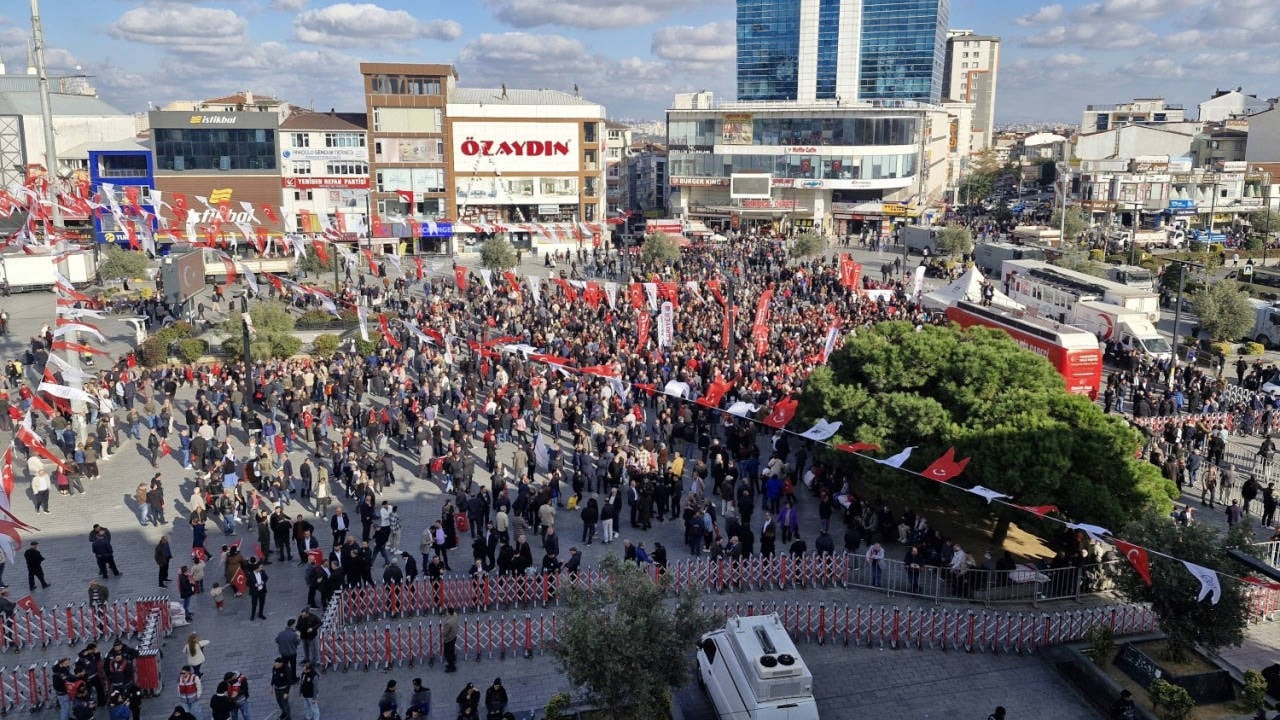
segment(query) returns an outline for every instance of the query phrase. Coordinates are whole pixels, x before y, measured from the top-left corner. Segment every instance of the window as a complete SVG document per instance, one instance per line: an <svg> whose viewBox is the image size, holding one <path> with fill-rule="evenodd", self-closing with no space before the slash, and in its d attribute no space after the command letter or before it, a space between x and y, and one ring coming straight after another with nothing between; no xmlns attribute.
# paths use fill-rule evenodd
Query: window
<svg viewBox="0 0 1280 720"><path fill-rule="evenodd" d="M325 147L348 147L353 148L366 146L366 139L364 133L352 132L324 132Z"/></svg>
<svg viewBox="0 0 1280 720"><path fill-rule="evenodd" d="M310 161L294 161L292 164L292 174L297 175L308 175L312 174L311 165Z"/></svg>
<svg viewBox="0 0 1280 720"><path fill-rule="evenodd" d="M584 124L584 141L588 143L594 143L598 141L598 133L599 123L589 122Z"/></svg>
<svg viewBox="0 0 1280 720"><path fill-rule="evenodd" d="M312 191L308 190L294 190L294 200L307 200L309 201L313 199Z"/></svg>
<svg viewBox="0 0 1280 720"><path fill-rule="evenodd" d="M441 132L442 128L442 111L438 108L406 108L374 107L374 132L436 133Z"/></svg>
<svg viewBox="0 0 1280 720"><path fill-rule="evenodd" d="M310 134L305 132L298 132L294 133L291 133L291 146L295 148L304 148L309 147Z"/></svg>
<svg viewBox="0 0 1280 720"><path fill-rule="evenodd" d="M179 129L157 128L152 132L158 170L225 170L276 170L279 155L277 151L275 131L266 129L204 128Z"/></svg>
<svg viewBox="0 0 1280 720"><path fill-rule="evenodd" d="M326 166L326 175L332 176L341 175L368 175L368 167L366 163L352 162L329 162Z"/></svg>
<svg viewBox="0 0 1280 720"><path fill-rule="evenodd" d="M370 92L376 94L415 95L441 95L441 83L439 78L426 76L374 75L370 77Z"/></svg>

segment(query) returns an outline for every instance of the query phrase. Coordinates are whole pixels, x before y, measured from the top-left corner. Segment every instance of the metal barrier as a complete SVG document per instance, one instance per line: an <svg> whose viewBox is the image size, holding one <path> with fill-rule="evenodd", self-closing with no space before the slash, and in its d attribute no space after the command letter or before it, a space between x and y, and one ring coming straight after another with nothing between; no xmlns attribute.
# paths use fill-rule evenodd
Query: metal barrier
<svg viewBox="0 0 1280 720"><path fill-rule="evenodd" d="M17 610L0 635L0 652L19 651L33 647L45 648L51 645L65 644L70 645L116 637L135 639L143 636L149 625L153 613L158 613L155 623L155 630L167 638L172 631L168 596L150 596L131 600L117 600L94 608L85 603L43 607L36 610Z"/></svg>
<svg viewBox="0 0 1280 720"><path fill-rule="evenodd" d="M153 608L148 613L139 640L138 656L135 661L135 682L147 697L157 697L163 689L163 682L158 663L163 638L168 634L165 629L169 616L168 609Z"/></svg>
<svg viewBox="0 0 1280 720"><path fill-rule="evenodd" d="M701 608L720 622L731 617L776 613L795 641L896 649L904 647L1024 654L1052 645L1082 640L1092 627L1105 626L1118 636L1150 632L1158 627L1158 619L1151 609L1135 605L1116 605L1054 612L979 610L932 607L910 607L813 603L706 603ZM388 669L398 666L433 665L443 656L442 620L354 627L328 626L321 629L319 663L325 669L357 670ZM462 617L458 623L457 658L477 662L546 653L562 622L552 613L526 614L516 616Z"/></svg>
<svg viewBox="0 0 1280 720"><path fill-rule="evenodd" d="M883 559L874 568L862 554L849 554L848 558L849 568L848 586L885 592L889 595L907 595L939 602L960 599L982 602L986 606L1010 603L1038 605L1041 601L1078 600L1083 596L1107 590L1120 566L1119 561L1074 567L1038 569L1030 565L1022 565L1011 571L968 568L959 573L948 568L928 565L913 567L901 561Z"/></svg>

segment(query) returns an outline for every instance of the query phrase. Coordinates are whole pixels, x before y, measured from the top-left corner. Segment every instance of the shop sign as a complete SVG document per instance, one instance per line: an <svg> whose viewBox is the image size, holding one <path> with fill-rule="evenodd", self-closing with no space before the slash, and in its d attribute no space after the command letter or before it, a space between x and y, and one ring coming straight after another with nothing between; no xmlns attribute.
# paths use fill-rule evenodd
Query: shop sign
<svg viewBox="0 0 1280 720"><path fill-rule="evenodd" d="M729 182L729 178L713 177L692 177L688 176L680 177L676 176L671 179L672 186L695 187L715 187L728 186Z"/></svg>
<svg viewBox="0 0 1280 720"><path fill-rule="evenodd" d="M281 179L283 188L300 190L317 188L334 189L367 189L370 183L368 177L332 177L310 176L289 176Z"/></svg>

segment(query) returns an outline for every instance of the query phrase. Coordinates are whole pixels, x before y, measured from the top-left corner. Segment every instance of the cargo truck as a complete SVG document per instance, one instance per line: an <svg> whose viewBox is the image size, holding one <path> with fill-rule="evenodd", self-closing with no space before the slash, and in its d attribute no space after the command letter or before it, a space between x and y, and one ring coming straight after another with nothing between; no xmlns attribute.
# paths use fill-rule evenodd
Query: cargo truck
<svg viewBox="0 0 1280 720"><path fill-rule="evenodd" d="M1095 334L1103 342L1110 341L1127 350L1136 350L1156 360L1166 360L1171 357L1172 348L1168 341L1159 333L1145 314L1112 304L1091 300L1080 300L1075 303L1072 324Z"/></svg>
<svg viewBox="0 0 1280 720"><path fill-rule="evenodd" d="M37 291L53 289L55 282L55 270L59 269L54 255L30 255L20 252L0 254L0 282L6 283L10 292ZM73 286L80 288L88 286L94 279L96 272L92 252L81 252L65 256L60 270Z"/></svg>

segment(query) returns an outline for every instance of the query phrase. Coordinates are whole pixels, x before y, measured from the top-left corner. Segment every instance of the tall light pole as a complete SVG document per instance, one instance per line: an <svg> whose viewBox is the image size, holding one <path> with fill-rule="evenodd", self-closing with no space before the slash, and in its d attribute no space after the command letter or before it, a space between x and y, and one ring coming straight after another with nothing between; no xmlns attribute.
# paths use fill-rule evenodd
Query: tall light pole
<svg viewBox="0 0 1280 720"><path fill-rule="evenodd" d="M1176 264L1179 270L1172 341L1172 365L1176 368L1178 361L1177 350L1180 327L1181 311L1183 300L1183 294L1185 286L1185 273L1188 266L1204 269L1204 265L1187 260L1171 259L1170 262Z"/></svg>

